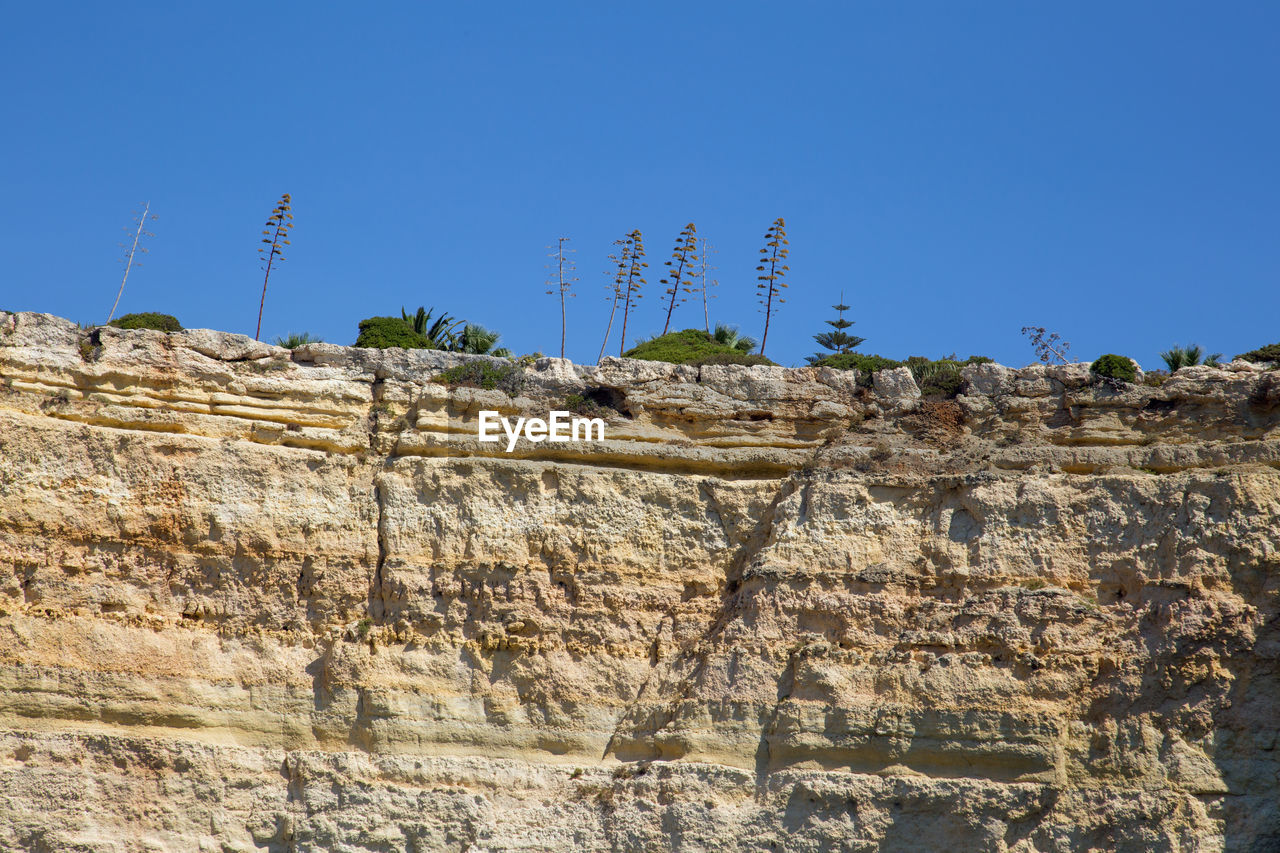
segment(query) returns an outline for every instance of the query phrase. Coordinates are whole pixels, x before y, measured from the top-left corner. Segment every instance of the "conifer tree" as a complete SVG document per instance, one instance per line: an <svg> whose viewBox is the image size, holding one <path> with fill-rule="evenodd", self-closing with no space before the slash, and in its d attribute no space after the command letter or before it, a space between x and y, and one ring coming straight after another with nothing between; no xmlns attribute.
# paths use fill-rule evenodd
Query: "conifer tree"
<svg viewBox="0 0 1280 853"><path fill-rule="evenodd" d="M778 306L786 301L780 293L789 286L781 280L790 269L785 263L789 253L789 244L786 236L784 219L779 216L765 234L765 247L759 251L764 256L756 269L759 273L757 287L761 293L760 304L764 306L762 310L766 318L759 353L764 354L771 319Z"/></svg>
<svg viewBox="0 0 1280 853"><path fill-rule="evenodd" d="M838 311L837 320L833 321L824 321L835 330L814 335L814 339L821 347L833 351L829 353L818 353L806 359L812 365L829 355L849 353L866 340L862 337L848 334L844 330L850 327L855 323L843 319L843 313L849 309L848 305L843 304L843 292L841 292L841 303L831 307Z"/></svg>
<svg viewBox="0 0 1280 853"><path fill-rule="evenodd" d="M692 292L693 271L698 259L698 248L695 224L691 222L678 235L671 259L663 263L669 268L666 278L659 280L668 287L664 292L669 298L668 308L662 335L668 334L672 314L676 303L685 301L685 297L679 295L682 291L686 293Z"/></svg>
<svg viewBox="0 0 1280 853"><path fill-rule="evenodd" d="M288 234L293 225L293 216L291 212L291 195L284 192L265 225L261 242L267 247L260 246L258 250L265 270L264 281L257 327L254 340L260 339L261 323L268 281L273 263L276 259L284 260L283 247L289 245Z"/></svg>
<svg viewBox="0 0 1280 853"><path fill-rule="evenodd" d="M556 245L546 247L553 250L548 256L554 260L549 266L551 273L547 283L550 288L545 292L549 295L559 295L562 324L562 334L560 352L560 357L564 359L567 324L566 299L574 295L571 291L574 283L578 280L574 273L576 269L571 258L567 256L575 250L564 248L570 238L561 236Z"/></svg>
<svg viewBox="0 0 1280 853"><path fill-rule="evenodd" d="M135 266L141 266L141 260L135 260L137 255L147 253L148 249L140 245L141 238L155 236L152 232L144 230L144 226L149 217L152 222L159 218L154 215L149 215L149 201L144 204L144 210L140 213L136 213L135 218L136 229L133 230L133 238L127 249L124 243L119 243L120 247L126 249L123 261L125 268L120 287L107 321L109 325L113 318L131 270ZM130 229L125 227L125 231L129 233Z"/></svg>
<svg viewBox="0 0 1280 853"><path fill-rule="evenodd" d="M626 335L630 309L634 307L643 294L640 291L646 282L642 271L649 266L643 259L645 255L642 233L639 229L635 229L625 238L629 241L630 252L623 290L623 303L624 311L619 356L621 357L625 349Z"/></svg>

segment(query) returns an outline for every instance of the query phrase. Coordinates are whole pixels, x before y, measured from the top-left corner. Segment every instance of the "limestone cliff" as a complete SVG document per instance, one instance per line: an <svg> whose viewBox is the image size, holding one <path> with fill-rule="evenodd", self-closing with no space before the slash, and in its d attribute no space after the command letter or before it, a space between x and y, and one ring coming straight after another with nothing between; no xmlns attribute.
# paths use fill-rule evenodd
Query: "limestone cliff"
<svg viewBox="0 0 1280 853"><path fill-rule="evenodd" d="M1095 384L1084 367L967 367L968 390L954 402L923 401L906 371L879 373L869 389L853 373L807 368L685 367L611 359L589 369L546 358L527 368L515 396L433 381L465 356L310 345L291 352L225 333L87 330L43 314L0 314L0 849L47 851L978 850L1279 850L1280 372L1186 368L1160 387ZM603 443L482 445L475 439L478 410L543 416L575 393L596 402L608 419Z"/></svg>

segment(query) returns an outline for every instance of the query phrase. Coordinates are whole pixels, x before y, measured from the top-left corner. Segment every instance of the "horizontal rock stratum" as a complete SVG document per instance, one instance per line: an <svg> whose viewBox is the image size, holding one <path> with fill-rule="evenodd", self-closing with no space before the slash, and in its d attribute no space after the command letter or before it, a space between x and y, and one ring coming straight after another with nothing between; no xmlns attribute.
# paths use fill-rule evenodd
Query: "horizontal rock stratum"
<svg viewBox="0 0 1280 853"><path fill-rule="evenodd" d="M674 365L614 359L586 368L547 358L526 367L516 395L440 384L440 370L476 357L313 344L291 351L220 332L87 331L47 314L0 314L0 848L39 851L870 851L1280 850L1280 618L1280 373L1247 367L1183 369L1159 387L1094 383L1085 365L966 368L967 390L955 401L921 400L908 372L878 374L870 386L833 369ZM585 397L608 424L604 442L503 446L476 441L477 412L543 417Z"/></svg>

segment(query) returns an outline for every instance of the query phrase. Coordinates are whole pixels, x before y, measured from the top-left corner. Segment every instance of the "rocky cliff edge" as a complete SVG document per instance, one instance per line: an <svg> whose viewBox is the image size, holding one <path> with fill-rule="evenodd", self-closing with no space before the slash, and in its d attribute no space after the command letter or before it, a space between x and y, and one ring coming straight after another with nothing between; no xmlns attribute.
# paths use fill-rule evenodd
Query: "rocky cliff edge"
<svg viewBox="0 0 1280 853"><path fill-rule="evenodd" d="M1097 382L1085 366L966 367L967 388L956 400L922 400L909 372L668 365L611 358L592 368L541 358L495 390L449 386L439 374L478 356L311 345L290 351L226 333L87 330L49 315L0 313L0 845L7 849L103 851L402 850L1263 850L1279 848L1280 620L1280 373L1242 364L1182 369L1158 387ZM570 406L607 422L603 442L482 444L475 437L480 410L527 418Z"/></svg>

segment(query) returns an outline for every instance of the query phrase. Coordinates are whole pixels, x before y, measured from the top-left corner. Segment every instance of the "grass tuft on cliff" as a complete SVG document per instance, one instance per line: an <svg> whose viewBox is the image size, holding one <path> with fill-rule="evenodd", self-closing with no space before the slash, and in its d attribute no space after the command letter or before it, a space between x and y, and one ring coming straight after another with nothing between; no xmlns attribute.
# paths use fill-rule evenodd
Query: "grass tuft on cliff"
<svg viewBox="0 0 1280 853"><path fill-rule="evenodd" d="M657 361L675 364L708 363L727 364L775 364L762 356L753 356L743 353L736 347L716 340L713 336L702 330L686 329L644 341L624 353L625 358ZM705 361L716 356L716 362Z"/></svg>
<svg viewBox="0 0 1280 853"><path fill-rule="evenodd" d="M321 338L312 336L309 332L304 332L300 333L290 333L286 336L282 337L277 337L275 341L276 345L289 349L294 349L312 343L323 343Z"/></svg>

